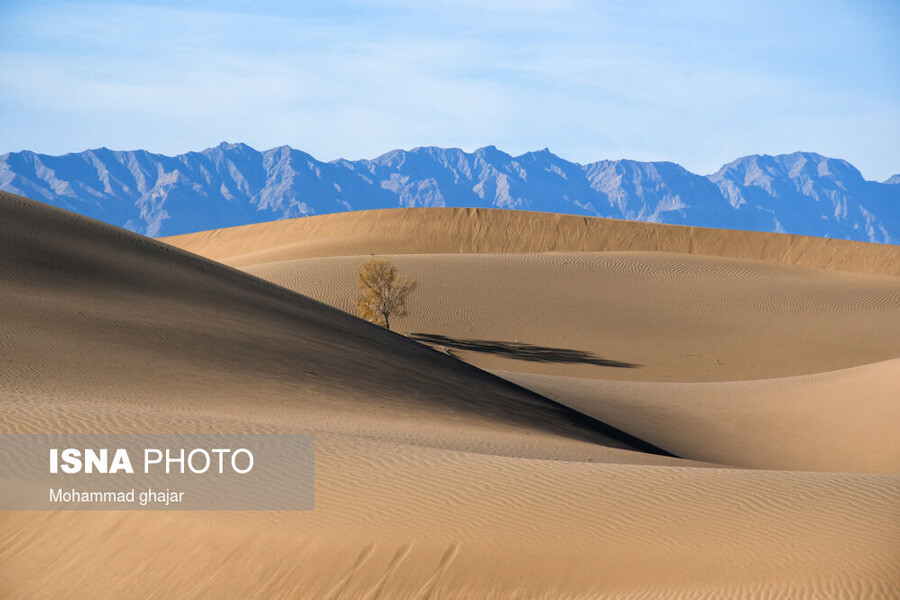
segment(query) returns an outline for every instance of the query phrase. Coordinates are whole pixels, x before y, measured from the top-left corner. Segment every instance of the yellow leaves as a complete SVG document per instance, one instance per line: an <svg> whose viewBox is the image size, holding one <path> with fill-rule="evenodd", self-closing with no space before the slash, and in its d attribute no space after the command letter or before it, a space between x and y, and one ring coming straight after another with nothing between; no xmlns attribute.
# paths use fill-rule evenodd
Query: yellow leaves
<svg viewBox="0 0 900 600"><path fill-rule="evenodd" d="M403 316L407 314L407 302L409 295L417 286L417 282L404 275L399 281L396 268L385 259L375 258L361 265L357 274L357 283L360 295L354 301L361 317L366 320L390 329L390 319L394 316Z"/></svg>

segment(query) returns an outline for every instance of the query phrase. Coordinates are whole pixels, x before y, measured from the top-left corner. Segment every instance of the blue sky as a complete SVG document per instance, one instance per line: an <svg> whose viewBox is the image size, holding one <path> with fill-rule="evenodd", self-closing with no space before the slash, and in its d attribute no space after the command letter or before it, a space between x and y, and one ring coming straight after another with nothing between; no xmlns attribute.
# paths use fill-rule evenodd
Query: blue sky
<svg viewBox="0 0 900 600"><path fill-rule="evenodd" d="M25 149L55 154L103 146L118 149L146 149L170 154L205 148L224 140L242 141L261 149L287 144L324 159L373 157L391 149L425 145L454 146L469 150L492 144L514 155L546 147L566 158L583 163L603 159L673 160L702 175L741 155L809 150L851 161L870 179L883 180L900 169L900 3L889 1L704 2L474 1L421 2L413 0L308 2L53 2L0 0L0 153Z"/></svg>

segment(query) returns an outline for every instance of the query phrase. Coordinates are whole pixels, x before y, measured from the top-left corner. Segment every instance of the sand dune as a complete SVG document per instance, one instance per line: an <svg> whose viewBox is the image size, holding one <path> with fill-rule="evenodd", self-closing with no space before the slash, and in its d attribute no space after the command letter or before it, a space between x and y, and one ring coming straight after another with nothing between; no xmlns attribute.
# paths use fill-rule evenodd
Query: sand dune
<svg viewBox="0 0 900 600"><path fill-rule="evenodd" d="M885 476L590 464L583 461L547 461L359 442L317 440L317 509L306 513L11 513L0 515L6 536L1 545L4 597L119 597L132 595L161 597L442 598L892 598L899 594L897 478Z"/></svg>
<svg viewBox="0 0 900 600"><path fill-rule="evenodd" d="M681 456L731 465L776 469L900 472L900 444L892 432L900 421L900 378L896 358L900 353L900 282L897 278L808 269L756 261L651 253L514 254L392 256L392 261L421 282L408 317L397 320L404 330L437 334L454 355L587 414L599 418ZM364 256L321 259L301 259L245 267L249 272L352 312L353 272ZM532 358L520 348L584 350L587 356Z"/></svg>
<svg viewBox="0 0 900 600"><path fill-rule="evenodd" d="M116 400L128 407L195 409L214 399L218 405L233 403L240 409L256 412L261 400L311 415L307 427L345 412L353 418L340 421L339 428L383 421L391 429L401 421L425 443L430 433L411 423L418 419L441 421L440 438L448 438L448 426L467 432L469 426L495 429L500 441L506 430L519 437L524 427L538 434L612 446L631 447L603 433L601 425L491 375L328 306L227 267L195 257L137 235L8 195L4 199L4 317L10 325L5 343L7 397L37 395L45 399L74 398Z"/></svg>
<svg viewBox="0 0 900 600"><path fill-rule="evenodd" d="M627 428L630 432L682 456L724 464L756 468L832 471L862 471L900 473L900 438L895 434L900 418L900 358L889 361L820 374L766 380L708 383L674 383L624 382L500 371L499 375L601 420Z"/></svg>
<svg viewBox="0 0 900 600"><path fill-rule="evenodd" d="M299 258L376 254L595 252L622 251L666 252L762 260L815 268L895 275L900 274L900 263L895 246L781 234L709 229L576 216L492 209L438 208L409 208L341 213L264 223L163 238L168 243L227 264L241 266Z"/></svg>
<svg viewBox="0 0 900 600"><path fill-rule="evenodd" d="M129 233L6 194L0 194L2 242L0 424L1 432L312 432L316 434L316 509L305 512L88 513L84 512L0 513L0 596L14 598L227 597L374 598L640 598L895 597L900 595L900 479L895 475L734 469L649 453L649 448L582 415L462 362L259 279ZM894 278L842 273L797 274L792 268L774 279L800 297L793 313L773 317L779 323L801 318L813 330L830 315L840 334L850 336L852 320L829 303L836 297L876 323L846 342L850 358L835 357L837 344L785 370L799 377L863 365L889 353ZM409 319L431 319L425 332L511 342L524 321L477 322L492 316L479 310L491 300L475 287L465 311L459 293L446 305L414 305ZM547 300L553 281L542 288L539 276L578 256L525 257L518 263L465 263L466 257L409 257L408 269L421 263L419 299L443 296L429 272L479 282L491 268L532 269L530 288L537 304ZM305 262L255 266L324 298L343 289L343 270L357 259ZM585 351L621 360L645 360L644 381L607 381L621 386L658 385L650 364L671 354L662 348L647 350L611 335ZM670 267L653 276L653 256L583 256L586 281L600 260L620 261L620 284L632 268L660 283ZM733 264L705 259L674 278L672 288L707 285ZM522 344L560 346L553 321L518 335ZM469 351L496 366L553 367L554 363L539 363ZM726 318L770 310L719 301ZM752 364L730 369L722 386L755 372ZM594 310L570 293L568 310L578 316ZM625 395L615 416L635 428ZM712 366L690 370L684 379L703 382ZM576 363L572 368L635 372L640 370ZM700 339L727 350L724 331ZM741 263L740 282L761 267ZM826 292L826 307L807 303ZM339 256L360 253L351 241ZM512 285L520 270L495 283ZM591 396L580 409L592 413Z"/></svg>
<svg viewBox="0 0 900 600"><path fill-rule="evenodd" d="M737 466L778 469L900 472L900 445L892 432L900 421L897 358L900 354L900 282L897 278L802 268L767 262L661 253L610 253L403 255L389 257L401 269L420 280L409 316L396 320L402 331L426 332L456 356L578 410L614 424L680 456ZM249 272L351 312L355 269L365 256L289 260L243 267ZM551 350L578 349L582 354L558 357ZM546 349L545 356L530 357L527 349Z"/></svg>
<svg viewBox="0 0 900 600"><path fill-rule="evenodd" d="M609 253L414 255L388 256L398 268L420 281L411 302L409 316L396 319L398 331L441 335L456 340L482 340L585 351L607 360L638 365L633 368L606 367L588 362L533 362L510 359L516 353L456 351L457 355L483 368L517 370L557 375L645 381L727 381L794 376L862 365L900 357L900 278L808 269L767 262L661 253ZM244 270L352 313L356 270L365 256L289 260L244 266Z"/></svg>

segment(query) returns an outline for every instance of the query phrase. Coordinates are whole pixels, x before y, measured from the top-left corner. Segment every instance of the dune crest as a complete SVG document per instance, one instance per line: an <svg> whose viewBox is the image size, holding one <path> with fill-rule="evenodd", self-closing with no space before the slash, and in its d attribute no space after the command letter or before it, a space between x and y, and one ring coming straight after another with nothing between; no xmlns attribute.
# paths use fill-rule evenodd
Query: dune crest
<svg viewBox="0 0 900 600"><path fill-rule="evenodd" d="M298 258L371 254L502 253L645 251L753 259L814 268L891 275L900 275L900 250L894 246L792 235L668 225L588 217L496 209L452 208L407 208L362 211L298 218L162 238L166 243L237 267Z"/></svg>

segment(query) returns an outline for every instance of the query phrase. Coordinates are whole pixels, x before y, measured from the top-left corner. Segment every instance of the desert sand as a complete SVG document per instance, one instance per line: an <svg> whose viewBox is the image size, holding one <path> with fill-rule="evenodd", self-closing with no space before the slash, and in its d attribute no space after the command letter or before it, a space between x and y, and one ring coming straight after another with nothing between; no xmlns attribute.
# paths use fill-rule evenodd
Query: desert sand
<svg viewBox="0 0 900 600"><path fill-rule="evenodd" d="M892 246L794 235L712 229L521 211L469 208L408 208L340 213L242 226L165 238L166 242L210 258L239 266L303 257L321 257L363 254L506 253L638 251L665 252L763 260L808 267L893 275L900 274L896 248Z"/></svg>
<svg viewBox="0 0 900 600"><path fill-rule="evenodd" d="M897 424L899 251L894 247L632 224L494 211L377 211L252 226L165 240L191 252L2 192L0 432L308 432L316 434L316 508L306 512L0 512L0 596L14 598L228 597L243 598L891 598L900 595L900 470L894 436ZM385 255L420 281L407 317L397 320L400 333L427 335L437 350L347 315L355 267L371 254ZM571 237L562 222L584 229Z"/></svg>
<svg viewBox="0 0 900 600"><path fill-rule="evenodd" d="M757 261L660 253L610 253L392 255L391 262L420 281L407 317L396 319L397 328L449 350L453 355L585 413L629 431L676 454L738 466L785 469L900 472L900 440L891 432L900 422L898 360L900 293L897 278L813 269ZM288 260L243 267L249 272L351 312L355 270L366 256ZM544 361L527 359L531 349L547 349ZM586 356L554 356L553 349L582 351ZM617 410L637 411L622 416Z"/></svg>

